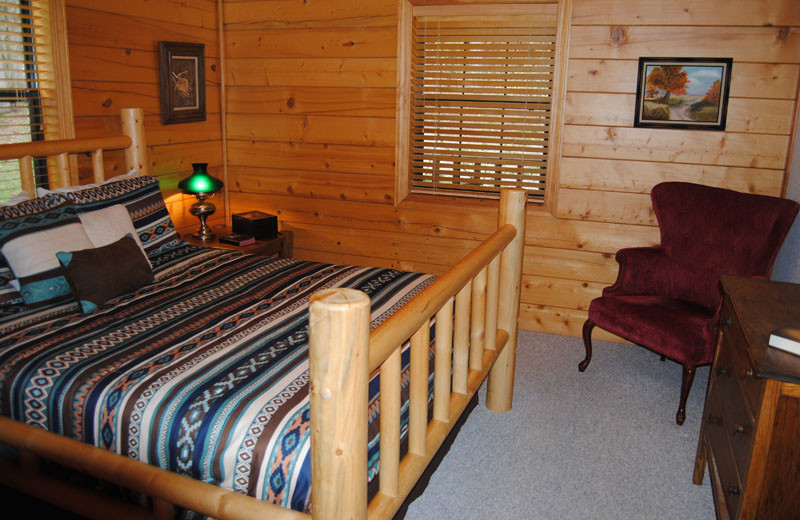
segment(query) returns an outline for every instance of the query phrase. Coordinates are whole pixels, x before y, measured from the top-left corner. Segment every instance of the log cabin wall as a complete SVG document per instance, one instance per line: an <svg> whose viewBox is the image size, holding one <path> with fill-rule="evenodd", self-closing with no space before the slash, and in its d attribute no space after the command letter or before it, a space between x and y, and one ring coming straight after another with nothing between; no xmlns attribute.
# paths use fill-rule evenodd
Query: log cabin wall
<svg viewBox="0 0 800 520"><path fill-rule="evenodd" d="M520 324L523 329L579 336L589 302L617 277L614 254L618 248L657 244L659 236L648 194L652 186L663 180L686 180L768 195L782 194L797 107L800 60L800 4L795 0L741 0L732 7L727 0L574 0L571 18L566 101L556 208L551 216L531 211L528 216ZM224 20L230 212L258 209L278 214L283 228L295 231L295 256L314 260L384 266L440 273L462 256L493 228L497 210L468 200L457 203L395 203L394 180L397 29L398 0L224 0ZM639 56L734 58L727 128L726 132L632 128L637 66Z"/></svg>
<svg viewBox="0 0 800 520"><path fill-rule="evenodd" d="M146 136L151 173L161 179L161 187L174 222L179 231L196 230L199 221L186 212L195 198L181 195L177 189L177 182L191 172L191 162L207 162L211 173L222 179L222 159L218 9L216 0L193 0L189 2L174 0L131 0L107 2L95 0L66 0L68 37L73 101L77 137L89 137L121 131L119 109L125 107L140 107L144 109ZM174 41L205 44L206 101L207 119L203 122L162 125L160 112L158 41ZM106 154L106 176L125 174L123 153ZM224 223L225 210L222 197L216 197L217 213L208 221L212 224ZM87 157L80 160L81 182L91 182L91 160Z"/></svg>

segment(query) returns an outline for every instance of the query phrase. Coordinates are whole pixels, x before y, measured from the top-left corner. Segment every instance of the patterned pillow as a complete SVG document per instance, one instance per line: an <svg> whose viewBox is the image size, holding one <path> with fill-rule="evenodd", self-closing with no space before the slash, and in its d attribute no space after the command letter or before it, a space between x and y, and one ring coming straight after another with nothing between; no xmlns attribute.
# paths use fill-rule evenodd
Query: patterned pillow
<svg viewBox="0 0 800 520"><path fill-rule="evenodd" d="M75 209L69 203L38 213L3 219L0 225L0 249L5 257L20 285L20 294L28 307L54 304L69 300L71 296L71 291L56 257L56 252L66 250L73 251L93 247L81 224Z"/></svg>
<svg viewBox="0 0 800 520"><path fill-rule="evenodd" d="M39 213L55 207L64 202L58 197L50 195L41 198L25 200L12 205L4 205L0 206L0 228L2 228L3 223L6 219L19 217ZM0 253L0 309L10 307L23 306L24 302L19 291L19 283L13 273L5 257Z"/></svg>
<svg viewBox="0 0 800 520"><path fill-rule="evenodd" d="M150 176L140 176L66 193L54 193L53 195L67 200L72 203L79 214L101 209L117 204L123 204L128 211L141 243L148 256L169 244L179 241L179 237L171 220L160 190L158 178Z"/></svg>

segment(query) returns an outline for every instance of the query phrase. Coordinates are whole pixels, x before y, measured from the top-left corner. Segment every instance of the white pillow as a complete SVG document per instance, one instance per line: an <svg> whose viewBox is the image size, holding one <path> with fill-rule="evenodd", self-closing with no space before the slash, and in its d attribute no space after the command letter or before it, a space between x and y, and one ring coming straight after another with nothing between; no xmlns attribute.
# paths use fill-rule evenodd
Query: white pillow
<svg viewBox="0 0 800 520"><path fill-rule="evenodd" d="M0 202L0 206L11 206L15 205L20 202L24 202L33 198L27 191L23 190L6 202Z"/></svg>
<svg viewBox="0 0 800 520"><path fill-rule="evenodd" d="M131 234L144 255L147 256L132 222L129 211L122 203L101 209L80 214L79 217L85 233L95 248L111 244L118 241L127 234Z"/></svg>
<svg viewBox="0 0 800 520"><path fill-rule="evenodd" d="M60 251L73 251L94 248L80 223L76 222L61 226L23 235L11 240L2 247L2 253L6 258L16 278L21 278L57 268L60 266L55 254Z"/></svg>
<svg viewBox="0 0 800 520"><path fill-rule="evenodd" d="M38 197L42 197L50 193L56 192L59 193L67 193L95 187L117 181L140 176L137 168L133 168L128 172L105 180L98 184L94 183L58 188L54 190L50 190L43 188L37 188L36 191Z"/></svg>

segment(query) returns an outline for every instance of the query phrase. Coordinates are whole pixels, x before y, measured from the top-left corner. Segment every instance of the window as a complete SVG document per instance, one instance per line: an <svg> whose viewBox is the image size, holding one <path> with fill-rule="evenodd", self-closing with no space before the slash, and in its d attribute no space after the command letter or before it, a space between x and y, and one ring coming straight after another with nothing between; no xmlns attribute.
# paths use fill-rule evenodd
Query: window
<svg viewBox="0 0 800 520"><path fill-rule="evenodd" d="M53 27L64 26L63 3L45 0L12 0L0 3L0 143L13 143L72 137L71 106L67 118L65 109L70 103L61 101L66 92L69 100L69 75L64 52L66 48L65 42L51 37L54 32L64 38L66 31L53 31ZM21 187L18 161L1 161L0 166L0 200L6 200L18 193ZM36 186L49 186L48 160L34 158L34 173Z"/></svg>
<svg viewBox="0 0 800 520"><path fill-rule="evenodd" d="M401 122L398 147L398 200L411 193L490 198L497 197L501 188L516 187L528 190L530 202L546 203L550 176L553 135L554 82L556 77L558 12L558 3L501 5L429 5L407 5L407 13L401 13L409 27L400 30L400 37L408 40L405 54L401 46L400 66L407 71L406 84L401 79Z"/></svg>

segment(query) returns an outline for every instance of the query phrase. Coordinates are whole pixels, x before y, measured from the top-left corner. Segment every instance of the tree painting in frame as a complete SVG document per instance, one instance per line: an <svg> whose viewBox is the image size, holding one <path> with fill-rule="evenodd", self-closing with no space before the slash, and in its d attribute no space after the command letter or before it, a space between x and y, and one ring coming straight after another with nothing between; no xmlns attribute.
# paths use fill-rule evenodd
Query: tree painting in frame
<svg viewBox="0 0 800 520"><path fill-rule="evenodd" d="M162 124L169 124L202 121L206 120L204 44L160 41L159 45L160 67L160 84Z"/></svg>
<svg viewBox="0 0 800 520"><path fill-rule="evenodd" d="M662 58L642 57L639 61L634 127L647 127L716 130L725 130L732 63L732 58Z"/></svg>

